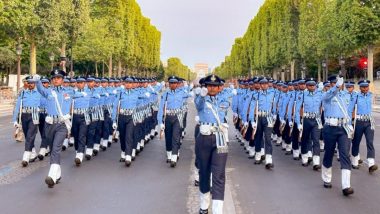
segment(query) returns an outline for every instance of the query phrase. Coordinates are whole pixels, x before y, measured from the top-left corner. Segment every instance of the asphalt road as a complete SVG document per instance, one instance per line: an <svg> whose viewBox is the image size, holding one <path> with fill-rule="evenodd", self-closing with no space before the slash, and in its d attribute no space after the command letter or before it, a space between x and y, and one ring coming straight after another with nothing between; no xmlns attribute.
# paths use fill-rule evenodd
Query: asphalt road
<svg viewBox="0 0 380 214"><path fill-rule="evenodd" d="M0 213L102 213L106 212L111 213L123 212L128 213L195 213L198 208L198 194L197 189L192 183L193 176L194 142L193 136L194 122L194 110L192 109L188 117L187 135L184 140L178 165L175 169L170 168L165 161L164 142L157 139L149 143L130 168L126 168L123 164L119 163L120 151L119 144L114 144L105 152L100 152L98 156L90 161L85 161L79 168L74 165L75 150L72 148L62 153L62 182L52 189L47 189L44 179L48 172L48 160L32 162L28 168L21 168L20 164L24 143L15 143L12 137L13 129L9 116L0 118ZM289 156L285 156L283 151L278 147L274 147L273 161L275 166L273 170L269 171L265 169L264 165L254 165L234 138L234 132L231 128L230 133L231 140L227 169L228 187L226 193L227 197L225 207L226 213L296 213L380 213L380 171L370 176L365 166L358 170L353 170L352 183L355 193L352 197L344 197L341 192L339 162L334 161L332 189L323 189L320 173L313 171L311 167L306 168L302 167L300 162L294 160ZM365 144L361 144L361 156L365 157ZM380 136L376 132L375 143L375 149L380 149L376 141ZM39 147L40 141L38 137L35 144ZM375 115L379 121L379 115Z"/></svg>

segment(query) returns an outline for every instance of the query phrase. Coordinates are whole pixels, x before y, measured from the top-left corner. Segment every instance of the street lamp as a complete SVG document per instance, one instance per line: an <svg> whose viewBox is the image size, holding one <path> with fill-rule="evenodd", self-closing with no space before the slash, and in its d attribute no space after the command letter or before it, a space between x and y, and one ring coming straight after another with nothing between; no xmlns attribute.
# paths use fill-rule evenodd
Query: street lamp
<svg viewBox="0 0 380 214"><path fill-rule="evenodd" d="M17 60L18 60L17 65L17 93L19 92L20 86L21 69L21 60L22 48L21 44L18 44L16 48Z"/></svg>
<svg viewBox="0 0 380 214"><path fill-rule="evenodd" d="M53 70L53 65L55 57L53 52L52 51L49 55L49 57L51 64L51 70Z"/></svg>

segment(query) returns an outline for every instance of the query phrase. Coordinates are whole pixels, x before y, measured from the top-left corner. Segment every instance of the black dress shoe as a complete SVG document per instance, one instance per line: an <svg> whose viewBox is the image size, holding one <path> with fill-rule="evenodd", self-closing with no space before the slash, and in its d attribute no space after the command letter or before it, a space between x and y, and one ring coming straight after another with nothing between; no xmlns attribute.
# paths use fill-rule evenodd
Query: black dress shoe
<svg viewBox="0 0 380 214"><path fill-rule="evenodd" d="M354 192L353 188L349 187L350 188L346 188L342 190L344 196L348 196L354 193Z"/></svg>
<svg viewBox="0 0 380 214"><path fill-rule="evenodd" d="M175 168L177 163L173 161L171 161L170 164L171 167L174 168Z"/></svg>
<svg viewBox="0 0 380 214"><path fill-rule="evenodd" d="M282 148L283 151L287 150L285 149L287 148Z"/></svg>
<svg viewBox="0 0 380 214"><path fill-rule="evenodd" d="M208 210L204 210L200 209L199 212L199 214L208 214Z"/></svg>
<svg viewBox="0 0 380 214"><path fill-rule="evenodd" d="M281 144L276 143L275 146L277 147L281 146Z"/></svg>
<svg viewBox="0 0 380 214"><path fill-rule="evenodd" d="M141 147L140 150L141 153L144 149L144 147Z"/></svg>
<svg viewBox="0 0 380 214"><path fill-rule="evenodd" d="M261 164L262 161L260 160L255 160L254 164L257 165Z"/></svg>
<svg viewBox="0 0 380 214"><path fill-rule="evenodd" d="M313 168L314 171L319 171L321 168L321 166L319 165L314 165Z"/></svg>
<svg viewBox="0 0 380 214"><path fill-rule="evenodd" d="M273 168L274 167L272 163L269 163L265 165L266 169L268 169L268 170Z"/></svg>
<svg viewBox="0 0 380 214"><path fill-rule="evenodd" d="M93 150L94 157L95 156L97 156L98 152L98 150Z"/></svg>
<svg viewBox="0 0 380 214"><path fill-rule="evenodd" d="M62 146L62 151L65 151L67 149L66 146Z"/></svg>
<svg viewBox="0 0 380 214"><path fill-rule="evenodd" d="M75 158L75 162L76 166L80 166L81 164L81 162L79 158Z"/></svg>
<svg viewBox="0 0 380 214"><path fill-rule="evenodd" d="M107 149L107 147L104 147L102 144L100 147L102 151L106 151Z"/></svg>
<svg viewBox="0 0 380 214"><path fill-rule="evenodd" d="M332 184L327 182L324 182L323 186L325 186L323 187L329 189L332 188Z"/></svg>
<svg viewBox="0 0 380 214"><path fill-rule="evenodd" d="M308 157L308 164L312 163L312 157Z"/></svg>
<svg viewBox="0 0 380 214"><path fill-rule="evenodd" d="M321 148L320 152L324 152L326 150L322 149Z"/></svg>
<svg viewBox="0 0 380 214"><path fill-rule="evenodd" d="M112 143L111 145L111 142L108 142L107 146L110 147L111 147ZM115 143L118 141L114 142Z"/></svg>
<svg viewBox="0 0 380 214"><path fill-rule="evenodd" d="M248 159L254 159L256 157L254 156L248 156Z"/></svg>
<svg viewBox="0 0 380 214"><path fill-rule="evenodd" d="M361 159L359 159L358 163L361 164L363 163L363 160Z"/></svg>
<svg viewBox="0 0 380 214"><path fill-rule="evenodd" d="M290 151L286 151L285 155L291 155L293 153Z"/></svg>
<svg viewBox="0 0 380 214"><path fill-rule="evenodd" d="M298 157L293 157L294 160L299 161L301 159Z"/></svg>
<svg viewBox="0 0 380 214"><path fill-rule="evenodd" d="M48 176L47 178L46 176L45 182L48 186L48 188L53 188L55 184L55 183L52 178Z"/></svg>
<svg viewBox="0 0 380 214"><path fill-rule="evenodd" d="M371 173L375 172L378 168L378 166L376 165L374 165L369 168L369 173Z"/></svg>
<svg viewBox="0 0 380 214"><path fill-rule="evenodd" d="M132 156L132 161L135 161L136 157L134 156Z"/></svg>
<svg viewBox="0 0 380 214"><path fill-rule="evenodd" d="M150 137L151 140L155 139L154 138L154 135Z"/></svg>
<svg viewBox="0 0 380 214"><path fill-rule="evenodd" d="M28 166L28 162L26 161L22 161L21 163L23 167L27 167Z"/></svg>
<svg viewBox="0 0 380 214"><path fill-rule="evenodd" d="M120 158L119 162L125 162L125 158Z"/></svg>
<svg viewBox="0 0 380 214"><path fill-rule="evenodd" d="M309 163L302 163L303 168L304 167L308 167L309 165Z"/></svg>
<svg viewBox="0 0 380 214"><path fill-rule="evenodd" d="M86 160L91 160L92 156L87 154L85 156Z"/></svg>
<svg viewBox="0 0 380 214"><path fill-rule="evenodd" d="M125 163L126 167L130 167L131 163L131 161L125 161Z"/></svg>
<svg viewBox="0 0 380 214"><path fill-rule="evenodd" d="M41 162L44 158L44 156L39 154L38 157L38 158Z"/></svg>
<svg viewBox="0 0 380 214"><path fill-rule="evenodd" d="M356 166L352 165L352 168L357 170L358 169L361 167L358 165Z"/></svg>
<svg viewBox="0 0 380 214"><path fill-rule="evenodd" d="M199 181L195 180L194 182L194 186L199 186Z"/></svg>
<svg viewBox="0 0 380 214"><path fill-rule="evenodd" d="M69 142L69 147L73 147L75 145L70 143Z"/></svg>
<svg viewBox="0 0 380 214"><path fill-rule="evenodd" d="M166 162L166 163L170 163L171 161L171 159L167 159Z"/></svg>
<svg viewBox="0 0 380 214"><path fill-rule="evenodd" d="M265 160L265 156L263 154L261 157L261 161L264 161Z"/></svg>

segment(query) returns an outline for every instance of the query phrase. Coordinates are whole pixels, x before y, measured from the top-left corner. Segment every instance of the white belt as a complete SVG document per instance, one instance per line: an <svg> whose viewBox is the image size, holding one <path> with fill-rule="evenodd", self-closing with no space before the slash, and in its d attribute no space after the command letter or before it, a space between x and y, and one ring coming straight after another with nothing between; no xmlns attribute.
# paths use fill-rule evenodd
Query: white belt
<svg viewBox="0 0 380 214"><path fill-rule="evenodd" d="M370 121L371 119L371 115L357 115L356 118L357 120L364 121Z"/></svg>
<svg viewBox="0 0 380 214"><path fill-rule="evenodd" d="M314 119L320 114L313 112L305 112L303 116L305 117L303 118Z"/></svg>
<svg viewBox="0 0 380 214"><path fill-rule="evenodd" d="M341 126L345 125L348 121L348 119L342 118L328 118L325 120L325 124L329 125L330 126Z"/></svg>
<svg viewBox="0 0 380 214"><path fill-rule="evenodd" d="M51 124L64 123L66 119L67 120L70 119L70 115L66 114L68 115L64 115L63 117L57 116L52 116L50 115L46 116L45 121L46 123Z"/></svg>
<svg viewBox="0 0 380 214"><path fill-rule="evenodd" d="M133 113L133 109L120 109L120 114L123 115L132 115Z"/></svg>
<svg viewBox="0 0 380 214"><path fill-rule="evenodd" d="M25 107L23 108L22 108L21 112L24 113L31 113L35 110L33 109L39 109L36 107Z"/></svg>
<svg viewBox="0 0 380 214"><path fill-rule="evenodd" d="M257 114L259 117L267 117L269 114L269 112L263 111L258 111Z"/></svg>
<svg viewBox="0 0 380 214"><path fill-rule="evenodd" d="M81 115L85 114L88 110L87 108L81 108L77 109L74 109L73 113L76 114Z"/></svg>

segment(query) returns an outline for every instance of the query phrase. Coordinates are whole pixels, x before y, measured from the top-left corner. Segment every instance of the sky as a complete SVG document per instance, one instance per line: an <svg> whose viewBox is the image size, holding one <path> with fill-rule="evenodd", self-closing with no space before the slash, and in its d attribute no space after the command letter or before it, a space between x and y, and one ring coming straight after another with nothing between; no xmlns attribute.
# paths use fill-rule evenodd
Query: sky
<svg viewBox="0 0 380 214"><path fill-rule="evenodd" d="M151 23L157 27L162 33L161 46L161 59L166 60L171 57L179 57L183 63L193 69L195 63L208 63L211 68L218 66L230 52L235 38L243 36L246 31L250 21L257 13L264 0L137 0L145 17L151 18Z"/></svg>

